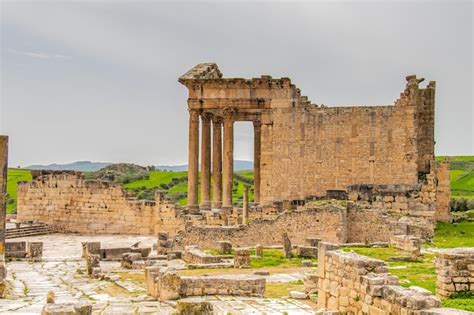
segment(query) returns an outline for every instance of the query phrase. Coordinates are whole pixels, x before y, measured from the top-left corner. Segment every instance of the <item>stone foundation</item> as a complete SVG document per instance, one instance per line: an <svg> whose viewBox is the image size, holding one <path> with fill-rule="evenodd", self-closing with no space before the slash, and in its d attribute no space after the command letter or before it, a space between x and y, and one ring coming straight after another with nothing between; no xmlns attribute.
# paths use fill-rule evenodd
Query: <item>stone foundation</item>
<svg viewBox="0 0 474 315"><path fill-rule="evenodd" d="M263 296L265 291L265 280L260 277L248 275L224 275L202 276L191 277L185 276L179 276L177 272L172 268L160 267L147 267L145 270L145 279L147 287L147 294L159 299L164 300L176 299L189 296L212 295L228 295L251 296Z"/></svg>
<svg viewBox="0 0 474 315"><path fill-rule="evenodd" d="M457 292L474 291L474 248L459 248L444 250L436 254L436 258L435 263L437 275L437 294L442 297L448 297Z"/></svg>
<svg viewBox="0 0 474 315"><path fill-rule="evenodd" d="M421 254L421 241L418 237L411 235L395 235L390 237L390 245L396 248L406 252L410 254L412 258L416 258L420 256Z"/></svg>
<svg viewBox="0 0 474 315"><path fill-rule="evenodd" d="M439 299L428 291L418 287L402 288L399 284L398 278L388 273L386 265L383 261L348 252L339 251L336 246L325 243L319 243L318 265L317 274L312 277L313 283L317 283L318 301L318 307L325 308L351 314L378 314L382 315L419 314L421 310L439 307L441 303Z"/></svg>

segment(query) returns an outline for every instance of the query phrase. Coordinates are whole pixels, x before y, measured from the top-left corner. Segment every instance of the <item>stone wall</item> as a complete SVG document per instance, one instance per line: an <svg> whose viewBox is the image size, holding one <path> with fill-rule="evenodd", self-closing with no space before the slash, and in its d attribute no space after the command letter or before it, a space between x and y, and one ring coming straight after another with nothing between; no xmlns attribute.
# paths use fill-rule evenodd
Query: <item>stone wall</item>
<svg viewBox="0 0 474 315"><path fill-rule="evenodd" d="M354 184L395 184L416 185L418 181L418 173L430 173L430 163L434 158L434 99L435 85L432 81L423 90L415 76L409 76L407 80L406 88L394 105L384 106L333 107L313 106L303 96L285 99L272 100L269 110L262 112L261 165L261 200L265 203L281 200L289 200L304 199L309 196L324 196L327 190L342 189Z"/></svg>
<svg viewBox="0 0 474 315"><path fill-rule="evenodd" d="M350 314L378 314L382 315L419 314L421 310L439 307L441 303L439 299L428 291L419 287L404 288L399 285L399 281L397 277L387 273L387 267L383 261L362 256L354 253L338 250L336 246L320 242L318 250L318 268L316 274L307 279L316 285L318 293L318 307Z"/></svg>
<svg viewBox="0 0 474 315"><path fill-rule="evenodd" d="M224 275L202 276L180 276L174 269L166 267L158 267L154 266L145 268L145 280L147 287L147 294L152 296L161 300L171 300L191 296L214 295L227 295L250 296L263 296L265 289L265 279L261 277L249 275Z"/></svg>
<svg viewBox="0 0 474 315"><path fill-rule="evenodd" d="M6 222L6 190L8 162L8 137L0 135L0 298L3 297L5 289L5 285L4 281L6 277L5 252L5 244Z"/></svg>
<svg viewBox="0 0 474 315"><path fill-rule="evenodd" d="M388 211L397 212L405 215L429 217L441 221L450 222L449 204L450 196L450 186L449 163L444 161L440 163L432 161L430 168L431 172L425 175L423 181L414 185L396 184L398 185L350 185L347 190L348 192L348 199L361 204L368 204L376 208L384 209Z"/></svg>
<svg viewBox="0 0 474 315"><path fill-rule="evenodd" d="M390 237L390 245L396 248L406 252L410 254L413 258L415 258L421 255L421 242L420 238L417 237L412 235L394 235Z"/></svg>
<svg viewBox="0 0 474 315"><path fill-rule="evenodd" d="M174 235L178 230L183 229L186 223L192 221L182 213L181 209L161 194L157 194L154 201L137 200L126 192L121 185L112 182L96 181L86 181L80 173L54 172L48 172L35 177L32 182L18 182L18 209L17 220L22 221L35 221L44 223L54 226L58 231L92 234L104 233L113 234L155 234L159 231L167 231Z"/></svg>
<svg viewBox="0 0 474 315"><path fill-rule="evenodd" d="M469 291L474 292L474 248L456 248L441 251L437 253L435 263L437 275L437 294L442 297L448 297L454 293Z"/></svg>
<svg viewBox="0 0 474 315"><path fill-rule="evenodd" d="M281 244L281 234L286 231L294 244L304 244L307 237L312 237L334 242L346 242L346 237L347 211L345 207L334 205L326 205L310 209L289 211L281 213L276 219L256 219L248 225L218 226L200 226L196 225L188 227L185 231L179 232L176 236L174 246L181 249L188 245L197 245L201 248L213 248L217 246L218 241L226 240L231 242L233 246L254 246L258 244L266 246L269 245Z"/></svg>

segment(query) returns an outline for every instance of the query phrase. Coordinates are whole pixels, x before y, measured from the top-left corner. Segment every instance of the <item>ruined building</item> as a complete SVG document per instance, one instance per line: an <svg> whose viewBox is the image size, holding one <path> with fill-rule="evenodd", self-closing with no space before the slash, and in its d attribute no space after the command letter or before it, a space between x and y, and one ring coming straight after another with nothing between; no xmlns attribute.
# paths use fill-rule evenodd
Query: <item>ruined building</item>
<svg viewBox="0 0 474 315"><path fill-rule="evenodd" d="M402 229L415 229L420 225L432 230L425 238L430 238L436 220L449 221L450 184L448 163L434 161L434 113L435 83L430 81L424 89L420 87L421 79L408 75L405 89L393 105L381 106L329 107L313 105L288 78L274 79L268 76L253 79L225 78L215 63L198 64L178 80L189 89L189 142L188 206L180 207L159 193L153 201L136 200L117 183L86 181L81 174L45 172L34 175L31 182L18 183L18 220L45 222L64 232L154 234L162 230L174 235L185 230L189 233L181 238L182 243L211 240L222 231L230 239L246 239L247 245L255 241L271 244L275 241L269 237L260 241L259 230L287 230L290 237L298 239L309 233L326 240L341 242L389 241L388 229L396 234ZM232 206L233 174L233 126L236 121L252 121L254 128L254 203L243 218L242 210ZM345 207L316 207L310 202L318 199L340 199L353 201ZM397 212L426 220L430 224L398 221L398 217L387 217L388 212ZM249 227L218 230L224 225L233 225L250 222ZM290 207L298 208L304 212L282 213ZM326 222L328 230L319 222Z"/></svg>
<svg viewBox="0 0 474 315"><path fill-rule="evenodd" d="M179 78L179 82L188 87L189 133L189 166L188 207L195 210L213 207L227 209L232 207L233 146L233 124L237 121L252 121L254 126L254 155L255 203L265 205L277 202L294 202L326 196L335 191L381 191L402 194L408 191L421 191L420 184L431 178L433 188L425 199L430 198L431 211L435 206L447 210L449 195L449 177L447 165L437 164L434 160L434 123L435 81L430 81L424 89L419 86L422 80L408 75L406 87L394 104L382 106L325 107L312 104L288 78L273 79L270 75L252 79L224 78L217 65L212 62L197 65ZM201 154L201 202L198 206L198 168L199 150ZM210 200L211 156L211 123L213 132L212 141L212 174L214 184L212 205Z"/></svg>

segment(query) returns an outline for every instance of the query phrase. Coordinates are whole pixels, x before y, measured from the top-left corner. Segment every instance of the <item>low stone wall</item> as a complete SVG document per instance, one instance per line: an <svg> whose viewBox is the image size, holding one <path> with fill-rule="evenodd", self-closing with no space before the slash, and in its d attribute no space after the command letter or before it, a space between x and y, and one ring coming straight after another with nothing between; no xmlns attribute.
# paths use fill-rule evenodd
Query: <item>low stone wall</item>
<svg viewBox="0 0 474 315"><path fill-rule="evenodd" d="M304 244L307 237L310 236L333 242L346 242L346 227L347 223L346 218L347 211L345 207L337 205L325 205L304 210L286 211L281 214L274 220L266 219L256 219L248 225L218 226L191 226L184 231L179 232L176 236L174 244L174 248L181 249L188 245L196 245L200 248L215 248L219 240L226 240L231 242L235 246L255 246L258 244L265 246L281 244L281 237L282 233L287 232L292 242L298 244Z"/></svg>
<svg viewBox="0 0 474 315"><path fill-rule="evenodd" d="M27 258L31 261L41 261L42 257L43 247L43 242L28 241L7 241L5 244L5 257L8 259L18 259Z"/></svg>
<svg viewBox="0 0 474 315"><path fill-rule="evenodd" d="M249 275L224 275L202 276L191 277L189 276L180 276L174 269L166 267L157 267L154 266L145 268L145 278L147 289L147 294L152 296L161 300L171 300L189 296L212 295L229 295L252 296L264 296L266 279L260 277Z"/></svg>
<svg viewBox="0 0 474 315"><path fill-rule="evenodd" d="M410 254L410 255L415 258L421 255L421 242L420 238L417 237L412 235L395 235L390 237L390 245L396 248L406 252Z"/></svg>
<svg viewBox="0 0 474 315"><path fill-rule="evenodd" d="M428 291L418 287L404 288L399 285L399 281L397 277L387 273L387 267L383 261L348 252L339 251L336 246L320 242L318 250L318 265L317 274L309 278L317 285L318 299L318 307L333 310L337 310L343 313L354 314L381 314L385 315L414 314L418 311L441 306L440 300Z"/></svg>
<svg viewBox="0 0 474 315"><path fill-rule="evenodd" d="M222 260L222 258L218 256L214 256L206 253L197 248L197 246L186 246L184 251L182 255L182 259L186 262L190 264L207 264L220 263Z"/></svg>
<svg viewBox="0 0 474 315"><path fill-rule="evenodd" d="M474 248L458 248L446 250L437 253L435 263L437 275L437 294L442 297L448 297L454 293L468 291L474 291Z"/></svg>

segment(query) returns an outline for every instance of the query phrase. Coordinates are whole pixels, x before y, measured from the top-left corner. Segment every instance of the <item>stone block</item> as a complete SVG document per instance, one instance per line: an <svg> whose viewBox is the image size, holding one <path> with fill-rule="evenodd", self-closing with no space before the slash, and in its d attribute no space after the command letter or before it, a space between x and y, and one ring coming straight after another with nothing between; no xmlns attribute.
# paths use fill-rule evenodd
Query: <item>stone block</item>
<svg viewBox="0 0 474 315"><path fill-rule="evenodd" d="M219 250L218 248L220 254L228 255L231 254L232 250L232 243L228 241L220 241L218 242L219 248Z"/></svg>

